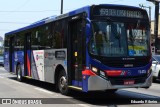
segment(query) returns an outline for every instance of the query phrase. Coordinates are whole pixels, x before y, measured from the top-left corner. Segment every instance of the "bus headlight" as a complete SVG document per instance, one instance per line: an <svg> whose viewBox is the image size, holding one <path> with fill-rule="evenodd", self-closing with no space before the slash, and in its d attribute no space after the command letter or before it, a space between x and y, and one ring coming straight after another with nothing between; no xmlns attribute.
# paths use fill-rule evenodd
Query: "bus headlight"
<svg viewBox="0 0 160 107"><path fill-rule="evenodd" d="M94 67L92 67L92 72L93 70L96 74L98 71L98 69Z"/></svg>

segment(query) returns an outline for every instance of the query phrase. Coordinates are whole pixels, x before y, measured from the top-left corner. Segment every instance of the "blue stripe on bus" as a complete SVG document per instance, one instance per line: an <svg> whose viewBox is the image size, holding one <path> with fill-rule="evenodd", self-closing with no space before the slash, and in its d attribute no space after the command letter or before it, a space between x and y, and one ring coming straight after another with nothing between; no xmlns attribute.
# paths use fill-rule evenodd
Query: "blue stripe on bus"
<svg viewBox="0 0 160 107"><path fill-rule="evenodd" d="M82 78L83 76L82 85L82 90L83 92L87 92L88 90L88 78L91 76L87 75L83 75ZM85 77L85 78L84 79L84 77Z"/></svg>
<svg viewBox="0 0 160 107"><path fill-rule="evenodd" d="M82 82L80 81L72 80L72 84L73 86L82 87Z"/></svg>

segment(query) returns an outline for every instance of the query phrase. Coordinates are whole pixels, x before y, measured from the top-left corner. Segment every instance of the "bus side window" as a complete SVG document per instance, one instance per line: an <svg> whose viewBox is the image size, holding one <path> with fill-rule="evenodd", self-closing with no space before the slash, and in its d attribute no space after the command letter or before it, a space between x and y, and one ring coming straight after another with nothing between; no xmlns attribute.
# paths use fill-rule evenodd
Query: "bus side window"
<svg viewBox="0 0 160 107"><path fill-rule="evenodd" d="M38 29L40 30L36 32L37 45L39 49L39 50L43 50L48 49L50 48L49 44L49 40L48 40L50 37L50 25L48 24L44 26Z"/></svg>
<svg viewBox="0 0 160 107"><path fill-rule="evenodd" d="M38 46L38 39L39 31L36 29L37 30L33 31L32 37L31 41L32 40L31 44L32 48L32 50L38 50L39 49Z"/></svg>
<svg viewBox="0 0 160 107"><path fill-rule="evenodd" d="M40 31L36 31L36 42L37 48L36 46L37 50L39 50L40 37L39 32Z"/></svg>

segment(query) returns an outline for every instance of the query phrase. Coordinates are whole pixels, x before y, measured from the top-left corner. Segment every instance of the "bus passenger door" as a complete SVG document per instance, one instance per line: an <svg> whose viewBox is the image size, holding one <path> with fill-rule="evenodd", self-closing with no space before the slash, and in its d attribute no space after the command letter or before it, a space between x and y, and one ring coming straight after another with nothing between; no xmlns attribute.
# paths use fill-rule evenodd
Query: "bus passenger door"
<svg viewBox="0 0 160 107"><path fill-rule="evenodd" d="M14 39L15 41L14 37L10 37L10 41L9 48L10 46L9 51L9 65L10 69L9 67L10 71L10 72L14 72L14 44L15 46L14 42L15 43Z"/></svg>
<svg viewBox="0 0 160 107"><path fill-rule="evenodd" d="M85 59L85 55L84 42L85 44L83 32L82 19L78 19L77 20L71 21L69 26L70 30L69 31L70 41L71 39L70 44L70 48L71 46L69 54L71 55L70 59L71 63L70 62L71 70L71 83L73 86L82 87L82 72L84 67Z"/></svg>
<svg viewBox="0 0 160 107"><path fill-rule="evenodd" d="M24 76L28 76L31 77L31 33L26 33L25 35L25 39L24 52Z"/></svg>

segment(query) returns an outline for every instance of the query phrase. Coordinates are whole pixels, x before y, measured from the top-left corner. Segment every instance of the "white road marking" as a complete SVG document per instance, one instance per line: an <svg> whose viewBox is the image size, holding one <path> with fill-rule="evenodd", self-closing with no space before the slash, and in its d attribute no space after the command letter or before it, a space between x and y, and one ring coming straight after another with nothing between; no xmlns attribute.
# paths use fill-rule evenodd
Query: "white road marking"
<svg viewBox="0 0 160 107"><path fill-rule="evenodd" d="M40 88L33 88L35 89L49 94L53 94L53 93L47 90Z"/></svg>
<svg viewBox="0 0 160 107"><path fill-rule="evenodd" d="M86 107L91 107L85 104L78 104L79 106Z"/></svg>

